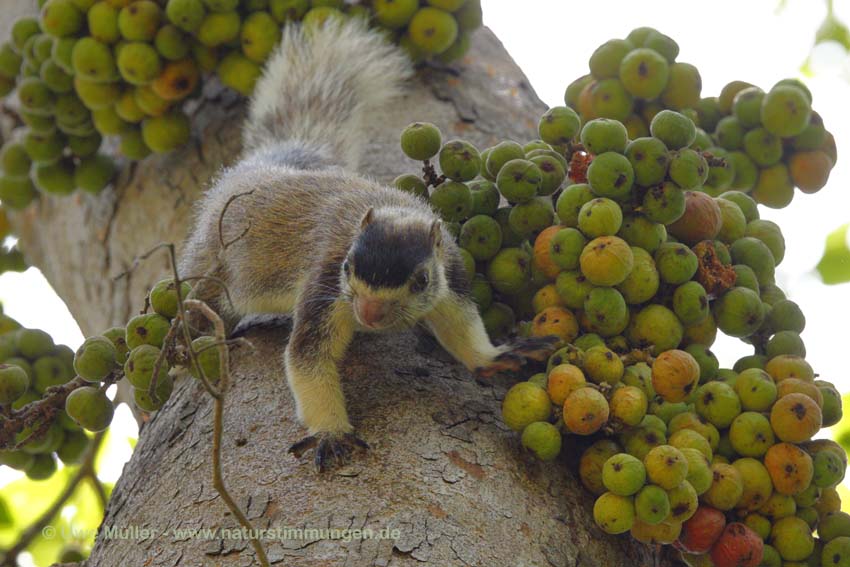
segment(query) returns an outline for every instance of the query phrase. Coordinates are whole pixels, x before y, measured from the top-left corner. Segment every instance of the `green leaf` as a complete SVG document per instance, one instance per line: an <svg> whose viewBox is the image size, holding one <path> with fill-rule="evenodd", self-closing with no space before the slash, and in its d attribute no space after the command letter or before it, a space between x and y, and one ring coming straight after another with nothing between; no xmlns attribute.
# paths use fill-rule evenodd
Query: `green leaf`
<svg viewBox="0 0 850 567"><path fill-rule="evenodd" d="M816 268L822 279L825 284L831 285L850 282L850 246L848 246L848 229L850 229L850 224L846 224L827 235L825 250L823 255Z"/></svg>
<svg viewBox="0 0 850 567"><path fill-rule="evenodd" d="M804 76L810 78L814 77L814 73L811 66L811 56L808 56L804 62L800 65L799 72Z"/></svg>
<svg viewBox="0 0 850 567"><path fill-rule="evenodd" d="M815 43L817 44L829 41L836 41L850 51L850 30L846 24L832 15L828 15L822 23L816 33Z"/></svg>
<svg viewBox="0 0 850 567"><path fill-rule="evenodd" d="M0 496L0 528L9 528L14 526L14 519L4 497Z"/></svg>
<svg viewBox="0 0 850 567"><path fill-rule="evenodd" d="M23 478L8 484L0 490L0 496L4 497L9 505L14 522L14 526L0 527L0 547L5 548L14 544L20 534L21 530L26 529L54 500L61 492L70 477L70 471L67 467L60 470L50 478L42 481L34 481L27 478Z"/></svg>
<svg viewBox="0 0 850 567"><path fill-rule="evenodd" d="M52 538L47 538L39 536L28 546L27 550L33 557L33 562L39 567L48 566L56 562L65 544L61 536L57 536ZM61 534L63 529L67 530L67 525L64 521L61 521L51 524L57 528L57 534Z"/></svg>
<svg viewBox="0 0 850 567"><path fill-rule="evenodd" d="M46 567L55 563L61 552L67 545L72 544L88 550L93 544L96 531L103 519L103 509L97 494L88 480L84 480L50 524L52 530L47 537L37 536L26 550L32 554L34 564L38 567ZM56 499L76 472L78 467L65 467L45 481L35 481L25 478L13 482L0 489L0 502L8 504L8 510L12 523L5 525L0 520L0 549L8 548L18 540L22 531L30 526ZM2 504L0 504L0 518L2 518ZM108 491L112 490L110 485L105 487Z"/></svg>
<svg viewBox="0 0 850 567"><path fill-rule="evenodd" d="M67 506L74 510L74 514L69 518L75 529L82 529L86 535L94 531L100 524L103 519L104 512L99 499L90 482L86 480L77 490L72 498L68 501Z"/></svg>

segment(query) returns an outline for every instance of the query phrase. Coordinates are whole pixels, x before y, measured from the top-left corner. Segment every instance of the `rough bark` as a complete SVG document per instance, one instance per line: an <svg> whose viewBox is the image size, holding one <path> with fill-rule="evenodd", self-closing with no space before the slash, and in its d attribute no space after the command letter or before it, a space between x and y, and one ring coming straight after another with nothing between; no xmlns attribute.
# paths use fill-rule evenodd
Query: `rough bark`
<svg viewBox="0 0 850 567"><path fill-rule="evenodd" d="M283 376L281 355L286 339L285 330L254 332L255 353L242 348L233 356L234 378L225 413L225 478L258 528L398 529L398 539L339 541L313 538L268 542L271 561L290 566L433 565L550 566L650 566L655 559L649 547L603 534L592 522L592 497L583 490L575 474L577 451L574 447L556 463L542 464L522 455L516 435L500 423L499 408L507 380L481 385L443 354L425 351L412 333L357 339L346 361L344 386L352 421L373 449L336 473L318 477L309 461L297 461L285 450L302 435ZM145 290L167 272L164 254L141 264L127 277L117 281L111 278L131 266L135 257L162 241L181 243L189 226L192 203L218 169L237 155L244 100L211 84L195 112L193 144L169 155L153 157L126 168L116 188L98 196L78 195L70 199L45 199L14 219L29 261L43 271L87 334L123 322L142 305ZM210 483L211 400L194 380L182 379L165 408L143 427L136 450L116 487L106 513L106 527L155 530L159 537L144 540L100 537L87 565L109 567L121 565L255 565L248 542L224 538L176 537L170 529L237 527ZM447 136L463 136L483 148L506 136L521 141L533 138L537 118L545 108L498 41L489 31L480 31L470 54L458 70L424 70L404 97L379 117L369 137L363 171L384 181L417 167L398 150L397 135L410 120L427 120L438 124Z"/></svg>

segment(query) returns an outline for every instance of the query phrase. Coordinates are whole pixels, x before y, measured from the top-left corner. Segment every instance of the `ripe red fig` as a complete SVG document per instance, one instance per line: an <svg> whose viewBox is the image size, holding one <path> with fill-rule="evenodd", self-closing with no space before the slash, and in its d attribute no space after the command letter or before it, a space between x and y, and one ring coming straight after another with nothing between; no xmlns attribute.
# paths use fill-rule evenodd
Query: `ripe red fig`
<svg viewBox="0 0 850 567"><path fill-rule="evenodd" d="M727 525L723 533L711 549L711 559L717 567L758 567L763 559L764 544L762 539L752 530L742 523L736 522Z"/></svg>
<svg viewBox="0 0 850 567"><path fill-rule="evenodd" d="M722 226L721 210L714 198L705 193L697 191L686 191L685 196L685 213L677 220L668 226L668 232L682 242L691 246L703 240L713 240L718 234Z"/></svg>
<svg viewBox="0 0 850 567"><path fill-rule="evenodd" d="M712 547L721 535L726 524L725 516L722 511L704 505L699 507L693 516L683 524L682 532L677 543L680 548L689 553L698 554L707 553Z"/></svg>

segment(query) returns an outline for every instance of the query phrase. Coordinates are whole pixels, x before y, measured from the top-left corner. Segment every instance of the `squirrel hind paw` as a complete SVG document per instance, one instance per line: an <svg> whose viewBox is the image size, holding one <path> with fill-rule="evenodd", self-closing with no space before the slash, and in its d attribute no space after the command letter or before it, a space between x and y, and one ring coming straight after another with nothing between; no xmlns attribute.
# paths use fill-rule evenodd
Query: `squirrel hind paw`
<svg viewBox="0 0 850 567"><path fill-rule="evenodd" d="M534 337L519 339L510 343L504 347L504 351L493 359L487 366L480 367L475 370L476 377L483 378L491 378L497 374L505 372L516 372L520 370L527 360L544 361L556 348L559 343L559 338L554 336Z"/></svg>
<svg viewBox="0 0 850 567"><path fill-rule="evenodd" d="M292 445L288 452L300 459L308 450L315 449L314 462L318 472L326 472L342 466L349 462L351 454L356 450L367 451L370 447L366 442L353 433L343 434L319 434L308 436Z"/></svg>

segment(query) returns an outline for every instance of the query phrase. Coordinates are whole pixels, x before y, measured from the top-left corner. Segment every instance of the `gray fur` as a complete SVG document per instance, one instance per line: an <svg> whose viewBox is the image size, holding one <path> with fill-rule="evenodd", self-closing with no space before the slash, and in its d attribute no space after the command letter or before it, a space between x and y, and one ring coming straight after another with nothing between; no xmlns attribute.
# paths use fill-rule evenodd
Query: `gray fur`
<svg viewBox="0 0 850 567"><path fill-rule="evenodd" d="M404 53L376 32L368 30L366 22L359 18L340 21L330 20L321 27L304 28L290 24L285 26L280 45L270 58L263 77L258 81L244 132L244 145L247 153L283 141L294 142L313 149L336 164L353 171L357 169L363 146L363 125L369 117L379 116L387 103L401 93L403 82L411 75L411 66Z"/></svg>
<svg viewBox="0 0 850 567"><path fill-rule="evenodd" d="M298 170L319 170L338 166L326 148L319 146L311 146L297 140L287 140L271 144L267 144L245 155L241 163L249 167L258 166L275 166L288 167Z"/></svg>
<svg viewBox="0 0 850 567"><path fill-rule="evenodd" d="M284 356L288 381L297 403L299 417L312 433L340 440L352 432L339 383L338 366L355 331L363 329L350 301L358 293L380 293L395 310L389 329L420 322L432 329L443 346L471 370L487 365L506 349L492 346L475 306L461 283L462 260L456 245L426 201L351 173L358 163L366 114L375 113L395 94L409 71L403 55L359 21L350 21L304 31L295 26L286 26L282 42L257 86L245 132L245 154L242 160L222 173L198 203L196 223L185 246L181 268L182 276L213 275L227 284L232 305L217 284L201 280L194 292L220 312L231 330L245 316L267 313L292 313L293 330ZM423 267L431 276L425 291L413 290L395 273L399 288L370 290L370 285L341 269L346 258L368 262L370 274L382 274L379 255L372 252L384 242L415 242L424 266L413 266L420 275ZM366 225L384 238L366 238ZM423 252L423 242L434 248Z"/></svg>

